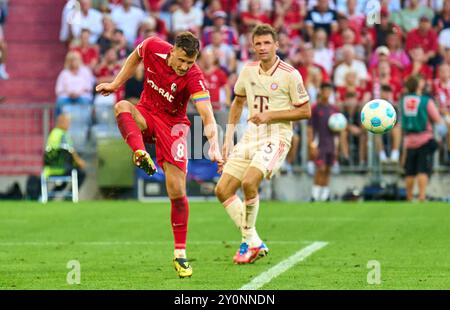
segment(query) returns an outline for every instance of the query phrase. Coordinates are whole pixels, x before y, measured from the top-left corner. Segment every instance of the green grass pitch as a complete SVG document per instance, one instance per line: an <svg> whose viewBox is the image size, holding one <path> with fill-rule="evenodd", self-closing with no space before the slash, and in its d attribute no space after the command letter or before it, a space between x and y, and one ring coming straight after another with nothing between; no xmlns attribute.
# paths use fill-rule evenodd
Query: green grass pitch
<svg viewBox="0 0 450 310"><path fill-rule="evenodd" d="M54 202L46 205L30 202L0 202L0 289L149 289L153 290L206 289L238 289L257 276L315 241L325 241L329 244L286 271L262 287L269 290L286 289L450 289L450 205L443 203L332 203L324 204L265 202L261 204L257 226L260 234L270 248L269 256L250 265L233 265L232 258L239 244L239 233L218 202L191 202L188 241L188 255L195 271L191 279L179 279L172 267L172 233L170 227L170 207L168 203L142 203L131 201L103 201L99 202L84 202L77 204ZM66 264L71 260L78 260L81 267L81 284L69 285L66 280L69 269ZM368 274L372 269L366 266L371 259L380 262L381 284L371 285L367 283Z"/></svg>

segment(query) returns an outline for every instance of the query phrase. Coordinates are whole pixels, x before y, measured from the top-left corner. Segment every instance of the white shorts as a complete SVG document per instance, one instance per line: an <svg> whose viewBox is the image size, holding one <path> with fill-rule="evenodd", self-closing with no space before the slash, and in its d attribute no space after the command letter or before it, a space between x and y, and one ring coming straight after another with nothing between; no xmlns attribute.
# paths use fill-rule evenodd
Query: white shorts
<svg viewBox="0 0 450 310"><path fill-rule="evenodd" d="M265 178L270 179L279 169L283 163L290 149L290 144L279 140L269 139L258 141L247 141L243 139L235 146L224 167L223 173L229 174L241 181L249 167L254 167L260 170L263 174Z"/></svg>

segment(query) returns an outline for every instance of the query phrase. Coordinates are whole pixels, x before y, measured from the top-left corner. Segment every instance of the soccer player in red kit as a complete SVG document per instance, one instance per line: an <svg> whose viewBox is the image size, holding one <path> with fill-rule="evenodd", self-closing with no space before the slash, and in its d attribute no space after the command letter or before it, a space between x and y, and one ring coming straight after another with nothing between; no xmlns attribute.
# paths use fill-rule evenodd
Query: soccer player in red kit
<svg viewBox="0 0 450 310"><path fill-rule="evenodd" d="M203 75L195 62L199 52L199 41L191 32L183 32L176 37L174 46L156 37L151 37L143 41L130 55L113 82L99 84L95 90L103 95L108 95L116 90L133 76L140 62L144 61L145 71L145 84L139 103L135 106L131 103L124 100L117 102L114 108L119 129L125 141L133 151L133 162L150 176L156 172L156 167L150 156L145 149L144 142L156 144L156 158L159 165L165 171L167 192L171 202L171 220L175 246L173 262L179 277L191 277L192 269L186 257L186 239L189 209L186 193L187 144L186 140L189 129L190 123L186 115L187 103L192 99L201 117L205 127L205 132L210 144L208 155L212 161L217 161L220 166L223 162L219 150L217 136L217 129Z"/></svg>

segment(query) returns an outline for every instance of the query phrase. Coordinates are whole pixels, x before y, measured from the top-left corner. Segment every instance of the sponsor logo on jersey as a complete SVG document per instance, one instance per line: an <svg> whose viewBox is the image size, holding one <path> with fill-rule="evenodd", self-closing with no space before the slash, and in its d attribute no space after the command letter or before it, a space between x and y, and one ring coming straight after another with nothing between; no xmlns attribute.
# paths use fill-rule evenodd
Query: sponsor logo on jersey
<svg viewBox="0 0 450 310"><path fill-rule="evenodd" d="M171 88L171 92L174 93L175 93L177 89L177 85L174 83L172 83Z"/></svg>
<svg viewBox="0 0 450 310"><path fill-rule="evenodd" d="M156 85L154 81L150 79L147 79L147 83L149 84L151 88L157 92L163 97L171 103L173 102L174 98L174 96L170 94L170 93L166 91L162 88L161 88L157 85Z"/></svg>

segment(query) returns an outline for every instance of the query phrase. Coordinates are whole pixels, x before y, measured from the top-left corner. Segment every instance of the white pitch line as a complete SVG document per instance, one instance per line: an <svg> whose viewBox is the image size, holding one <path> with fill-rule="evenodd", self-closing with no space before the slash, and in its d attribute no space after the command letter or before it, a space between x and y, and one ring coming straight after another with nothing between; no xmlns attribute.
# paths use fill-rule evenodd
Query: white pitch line
<svg viewBox="0 0 450 310"><path fill-rule="evenodd" d="M138 245L160 245L169 244L173 242L172 240L167 240L165 241L78 241L65 241L67 242L59 241L29 241L7 242L0 242L0 247L3 246L70 246L74 245L83 246L104 246L131 245L129 246ZM241 242L237 241L209 240L211 241L193 241L187 243L189 244L198 245L213 244L211 245L224 244L238 244ZM296 244L311 243L307 241L300 241L274 240L272 241L268 241L272 244Z"/></svg>
<svg viewBox="0 0 450 310"><path fill-rule="evenodd" d="M326 246L328 244L327 242L317 241L302 249L301 249L294 254L288 258L279 263L273 267L259 275L250 282L240 288L240 290L256 290L260 288L266 284L298 263L302 261L315 252Z"/></svg>

